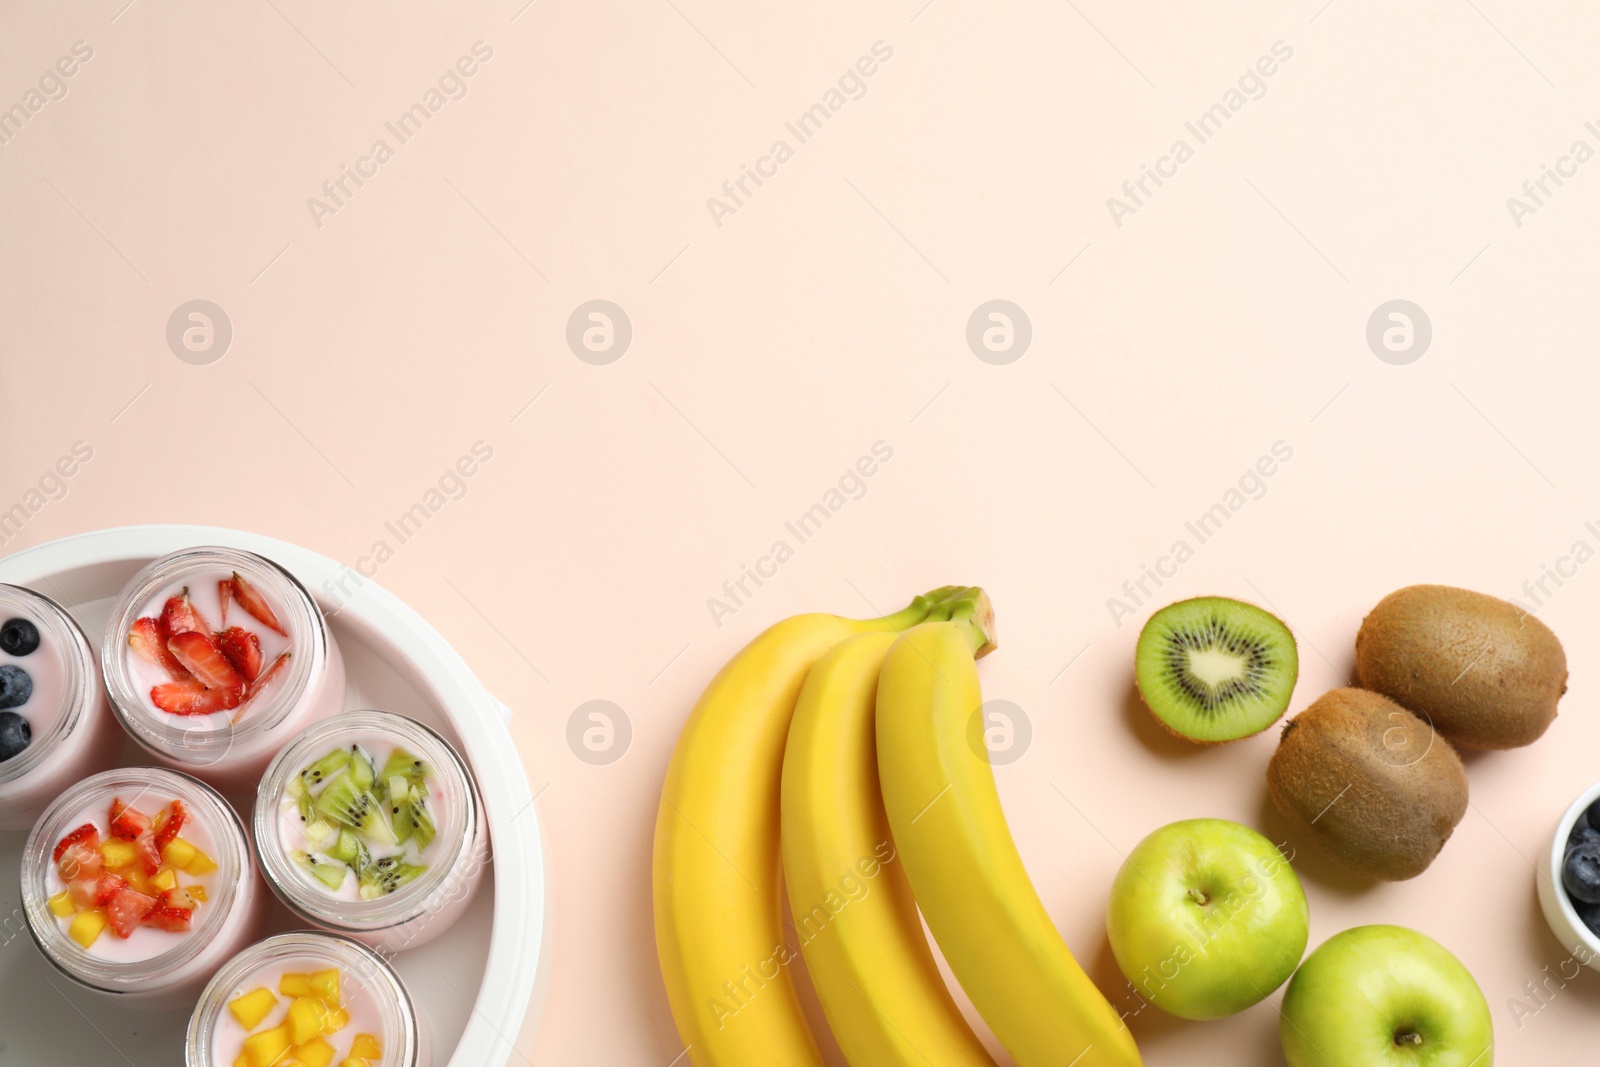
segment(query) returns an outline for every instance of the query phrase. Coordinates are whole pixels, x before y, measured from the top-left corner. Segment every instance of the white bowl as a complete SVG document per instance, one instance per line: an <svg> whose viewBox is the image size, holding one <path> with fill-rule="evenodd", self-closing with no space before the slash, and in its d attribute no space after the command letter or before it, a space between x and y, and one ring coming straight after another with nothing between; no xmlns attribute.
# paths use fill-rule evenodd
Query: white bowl
<svg viewBox="0 0 1600 1067"><path fill-rule="evenodd" d="M494 852L492 886L484 886L475 906L483 910L462 920L445 938L397 956L394 962L433 1030L436 1067L505 1067L524 1022L533 1026L546 983L548 898L542 835L529 784L506 726L510 712L484 689L463 660L424 619L369 579L339 605L328 604L325 590L354 573L326 557L275 539L219 527L160 525L103 530L50 542L0 560L0 581L39 588L73 612L96 643L117 590L146 562L180 548L202 544L230 545L274 559L295 574L331 614L330 624L346 658L349 706L380 706L416 716L449 735L473 766L486 807ZM7 1062L116 1062L108 1043L138 1064L180 1060L187 1012L145 1017L97 1001L92 994L72 988L44 964L24 933L19 940L0 915L0 1031ZM0 834L0 863L11 861L26 834ZM0 868L0 905L10 896Z"/></svg>
<svg viewBox="0 0 1600 1067"><path fill-rule="evenodd" d="M1600 798L1600 783L1596 783L1583 792L1567 809L1557 826L1553 838L1537 874L1537 891L1542 911L1550 928L1562 945L1573 954L1573 959L1600 971L1600 939L1581 920L1562 885L1566 843L1576 823L1590 805Z"/></svg>

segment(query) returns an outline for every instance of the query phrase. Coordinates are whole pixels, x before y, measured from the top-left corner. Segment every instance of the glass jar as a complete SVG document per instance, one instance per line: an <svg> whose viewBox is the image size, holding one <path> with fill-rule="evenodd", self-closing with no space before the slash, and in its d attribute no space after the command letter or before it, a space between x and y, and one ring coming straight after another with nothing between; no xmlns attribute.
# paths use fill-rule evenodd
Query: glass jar
<svg viewBox="0 0 1600 1067"><path fill-rule="evenodd" d="M230 1067L238 1061L247 1039L285 1025L295 996L315 996L331 1014L344 1013L337 1026L330 1022L312 1039L333 1046L333 1064L361 1051L357 1046L363 1035L375 1039L381 1052L364 1058L376 1067L432 1067L429 1036L400 977L382 957L360 943L339 936L313 932L291 932L274 936L250 946L226 964L204 990L191 1016L186 1037L185 1067ZM264 1014L250 1030L228 1006L231 1002L263 990L273 994L255 1009ZM319 981L311 993L301 993L305 977L338 970L337 1004L327 1004L319 991L329 988ZM286 985L285 976L302 985Z"/></svg>
<svg viewBox="0 0 1600 1067"><path fill-rule="evenodd" d="M75 620L55 601L24 587L0 585L0 830L29 830L50 801L74 782L113 765L124 736L112 718L93 648Z"/></svg>
<svg viewBox="0 0 1600 1067"><path fill-rule="evenodd" d="M47 960L75 982L138 1009L167 1010L188 1005L223 963L263 933L271 901L256 871L244 823L218 792L190 776L162 768L123 768L91 776L64 791L40 817L24 847L21 874L23 905L30 933ZM107 877L121 881L121 890L143 899L126 905L136 909L125 937L113 917L128 918L116 893L105 896ZM161 871L155 874L136 860L128 867L120 857L142 853L144 832L152 836ZM181 802L183 815L172 842L163 839L164 821L178 811ZM186 929L171 925L172 908L192 906ZM85 828L95 831L84 851Z"/></svg>
<svg viewBox="0 0 1600 1067"><path fill-rule="evenodd" d="M403 951L438 937L463 915L482 882L489 857L487 825L478 788L467 764L441 735L416 720L383 710L352 711L316 724L298 736L270 765L257 790L253 825L258 855L268 884L292 913L314 926L349 936L387 953Z"/></svg>
<svg viewBox="0 0 1600 1067"><path fill-rule="evenodd" d="M151 562L127 584L113 606L100 653L113 710L129 734L159 762L192 773L231 794L253 790L269 760L301 729L342 709L345 687L343 659L318 607L303 585L281 566L252 552L206 545L174 553ZM191 629L207 640L182 638Z"/></svg>

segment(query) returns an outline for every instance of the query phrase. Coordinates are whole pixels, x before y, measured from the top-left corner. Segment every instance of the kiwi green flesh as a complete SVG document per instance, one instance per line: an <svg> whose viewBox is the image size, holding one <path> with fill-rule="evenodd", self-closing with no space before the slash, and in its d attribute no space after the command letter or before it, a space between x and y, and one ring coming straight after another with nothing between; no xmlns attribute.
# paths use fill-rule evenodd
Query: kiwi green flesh
<svg viewBox="0 0 1600 1067"><path fill-rule="evenodd" d="M1288 707L1298 673L1297 647L1292 634L1280 620L1257 606L1228 598L1206 597L1177 602L1155 613L1142 629L1136 649L1135 674L1141 697L1160 723L1172 733L1202 743L1226 742L1256 734L1278 720Z"/></svg>

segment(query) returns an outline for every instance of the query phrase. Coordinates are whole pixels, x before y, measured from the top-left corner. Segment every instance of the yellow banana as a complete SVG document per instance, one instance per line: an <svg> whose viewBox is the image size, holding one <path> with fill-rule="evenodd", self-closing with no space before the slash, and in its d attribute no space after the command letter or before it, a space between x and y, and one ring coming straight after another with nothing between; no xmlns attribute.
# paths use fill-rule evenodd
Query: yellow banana
<svg viewBox="0 0 1600 1067"><path fill-rule="evenodd" d="M992 618L978 605L948 621L916 626L896 640L883 663L877 696L877 736L880 776L887 812L902 862L924 916L957 979L996 1036L1021 1067L1139 1067L1140 1055L1122 1020L1077 964L1035 891L1006 824L992 772L972 724L982 702L974 658L991 648Z"/></svg>
<svg viewBox="0 0 1600 1067"><path fill-rule="evenodd" d="M781 811L784 872L795 928L808 970L835 1038L852 1067L994 1067L994 1062L965 1021L946 986L927 943L911 889L897 860L879 787L873 712L880 668L896 634L877 632L848 637L815 663L801 690L784 757Z"/></svg>
<svg viewBox="0 0 1600 1067"><path fill-rule="evenodd" d="M679 738L662 788L656 828L653 871L656 941L664 982L678 1030L694 1067L820 1067L822 1060L799 1006L787 966L798 957L781 928L779 801L784 745L798 694L811 665L835 644L857 632L902 630L924 620L933 604L953 592L943 588L918 599L903 611L880 619L854 620L820 613L791 617L764 631L724 666L696 703Z"/></svg>

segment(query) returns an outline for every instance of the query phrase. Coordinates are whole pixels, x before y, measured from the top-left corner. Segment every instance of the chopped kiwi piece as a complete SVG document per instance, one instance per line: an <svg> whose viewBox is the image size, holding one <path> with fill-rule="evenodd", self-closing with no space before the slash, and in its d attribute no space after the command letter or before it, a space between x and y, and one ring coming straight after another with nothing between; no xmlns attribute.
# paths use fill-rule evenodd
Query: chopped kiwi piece
<svg viewBox="0 0 1600 1067"><path fill-rule="evenodd" d="M311 847L320 851L324 851L336 841L340 833L340 829L319 815L304 827L303 834Z"/></svg>
<svg viewBox="0 0 1600 1067"><path fill-rule="evenodd" d="M425 762L401 748L395 748L387 759L382 770L381 776L385 782L395 777L405 778L411 786L418 785L428 776L429 770Z"/></svg>
<svg viewBox="0 0 1600 1067"><path fill-rule="evenodd" d="M296 804L302 823L309 824L315 819L315 799L308 791L302 790L296 799Z"/></svg>
<svg viewBox="0 0 1600 1067"><path fill-rule="evenodd" d="M413 865L392 857L379 860L363 873L360 880L360 894L362 899L369 900L392 894L427 871L425 866Z"/></svg>
<svg viewBox="0 0 1600 1067"><path fill-rule="evenodd" d="M336 842L323 851L328 857L347 865L358 873L364 870L371 863L369 850L360 837L350 830L339 830Z"/></svg>
<svg viewBox="0 0 1600 1067"><path fill-rule="evenodd" d="M351 753L343 749L338 749L328 753L302 770L299 778L309 787L313 788L336 777L349 767L351 762Z"/></svg>
<svg viewBox="0 0 1600 1067"><path fill-rule="evenodd" d="M339 889L345 880L346 868L341 865L321 863L302 851L291 852L291 858L307 870L318 880L332 889Z"/></svg>
<svg viewBox="0 0 1600 1067"><path fill-rule="evenodd" d="M1141 631L1136 647L1135 670L1140 696L1164 728L1191 741L1208 744L1230 741L1256 734L1279 719L1288 707L1299 669L1296 642L1288 627L1275 616L1254 605L1222 597L1202 597L1174 603L1153 614Z"/></svg>
<svg viewBox="0 0 1600 1067"><path fill-rule="evenodd" d="M436 829L424 796L414 793L398 803L391 799L389 806L390 819L397 839L401 844L414 838L419 851L426 849L436 835Z"/></svg>
<svg viewBox="0 0 1600 1067"><path fill-rule="evenodd" d="M316 807L321 814L353 830L376 843L392 846L398 843L385 815L384 806L370 791L357 788L355 781L349 776L342 776L331 783L318 797Z"/></svg>
<svg viewBox="0 0 1600 1067"><path fill-rule="evenodd" d="M350 775L360 789L369 790L373 787L376 774L371 758L358 746L352 744L350 752Z"/></svg>

